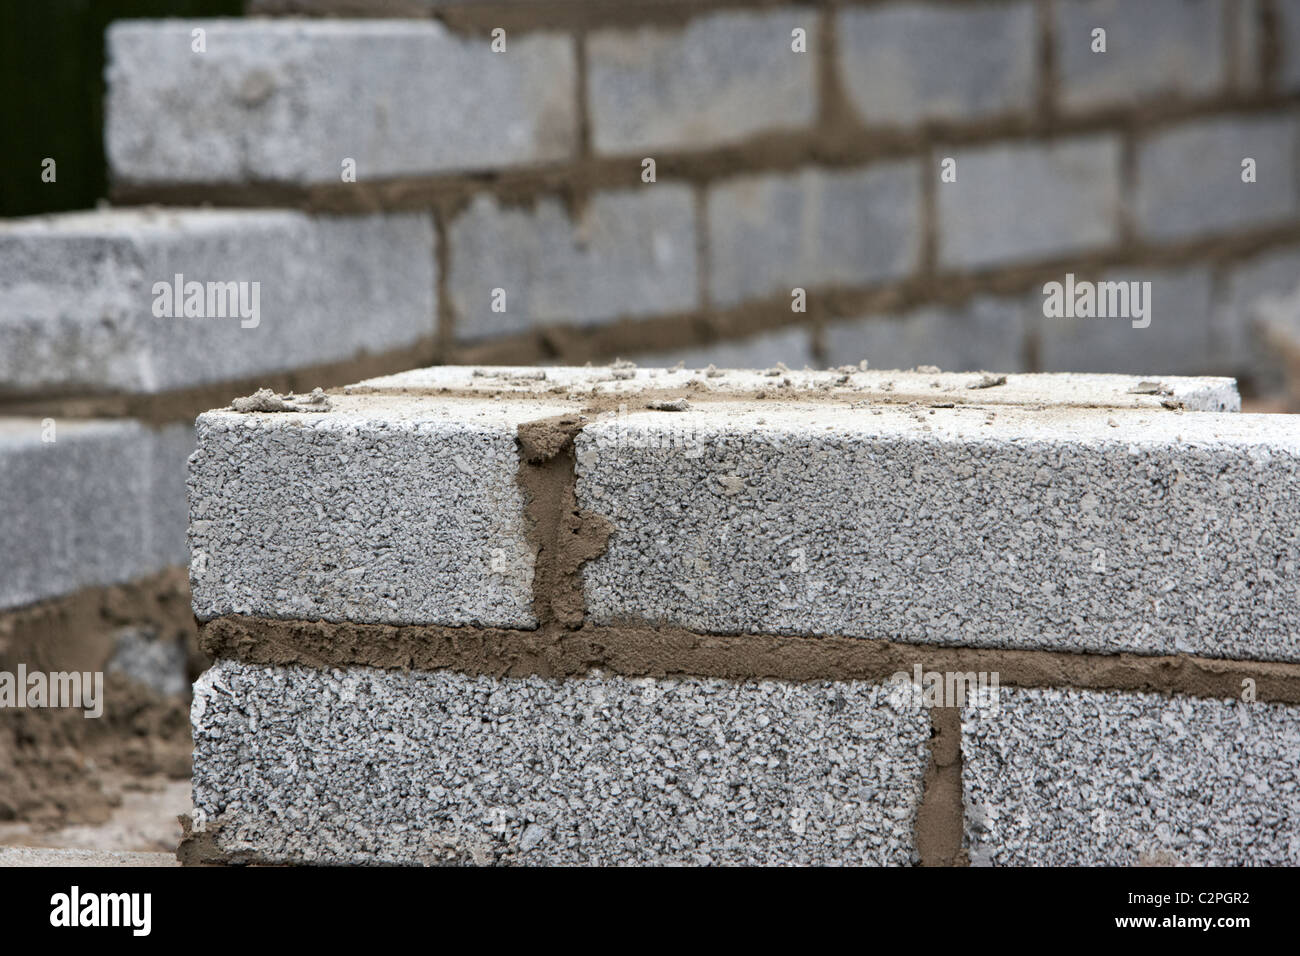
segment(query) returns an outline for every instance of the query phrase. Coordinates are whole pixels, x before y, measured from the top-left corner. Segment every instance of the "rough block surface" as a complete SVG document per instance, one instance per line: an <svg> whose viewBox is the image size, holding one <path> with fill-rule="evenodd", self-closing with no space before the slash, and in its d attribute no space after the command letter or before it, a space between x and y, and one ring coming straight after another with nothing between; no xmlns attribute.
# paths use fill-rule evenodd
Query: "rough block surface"
<svg viewBox="0 0 1300 956"><path fill-rule="evenodd" d="M1278 704L1069 689L1003 689L996 714L989 707L966 709L961 723L966 838L972 865L1298 865L1300 859L1300 780L1295 757L1300 748L1300 708Z"/></svg>
<svg viewBox="0 0 1300 956"><path fill-rule="evenodd" d="M208 412L197 420L198 450L190 465L191 582L196 616L203 619L233 612L271 617L397 624L535 626L531 603L533 553L526 538L523 495L515 480L519 462L515 441L517 424L565 412L569 407L545 402L515 404L449 400L392 402L381 398L341 398L334 412L266 413Z"/></svg>
<svg viewBox="0 0 1300 956"><path fill-rule="evenodd" d="M326 672L220 662L194 685L195 805L222 850L277 862L313 863L694 864L905 864L916 860L913 830L929 748L929 715L894 703L879 686L860 682L806 683L631 679L610 675L560 681L355 669Z"/></svg>
<svg viewBox="0 0 1300 956"><path fill-rule="evenodd" d="M615 525L606 554L585 566L587 612L600 623L632 618L712 632L844 634L925 643L1101 652L1194 653L1215 657L1300 660L1300 549L1293 530L1299 518L1300 432L1287 416L1061 407L942 407L944 395L928 405L869 408L768 402L699 404L682 412L635 411L589 424L577 438L578 502Z"/></svg>

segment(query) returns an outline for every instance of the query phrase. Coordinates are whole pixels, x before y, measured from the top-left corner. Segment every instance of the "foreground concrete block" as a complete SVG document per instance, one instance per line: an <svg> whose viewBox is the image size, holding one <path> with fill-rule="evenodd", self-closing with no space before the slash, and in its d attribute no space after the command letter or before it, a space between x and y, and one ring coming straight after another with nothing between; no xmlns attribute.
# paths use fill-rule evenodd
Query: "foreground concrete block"
<svg viewBox="0 0 1300 956"><path fill-rule="evenodd" d="M0 595L0 609L12 608L90 587L119 584L186 563L183 463L192 448L192 430L183 424L154 431L134 421L86 421L0 417Z"/></svg>
<svg viewBox="0 0 1300 956"><path fill-rule="evenodd" d="M156 393L406 348L434 335L434 228L427 213L335 218L272 210L120 209L11 220L0 223L0 390ZM190 282L203 286L187 315ZM183 277L180 300L174 295L177 274Z"/></svg>
<svg viewBox="0 0 1300 956"><path fill-rule="evenodd" d="M972 120L1030 111L1036 98L1036 20L1032 3L1025 1L970 7L918 2L866 8L848 7L837 14L838 60L844 86L859 115L870 125L908 125L930 120Z"/></svg>
<svg viewBox="0 0 1300 956"><path fill-rule="evenodd" d="M597 30L587 39L587 83L593 147L600 153L704 148L735 142L760 132L797 130L811 126L816 119L817 53L792 52L792 29L802 28L808 37L809 51L816 50L819 16L811 7L790 7L767 11L724 12L695 17L681 29Z"/></svg>
<svg viewBox="0 0 1300 956"><path fill-rule="evenodd" d="M1293 531L1300 518L1300 431L1291 417L1076 407L945 407L947 395L925 404L860 406L772 401L693 403L684 412L634 411L593 422L576 438L578 502L614 524L607 552L584 567L588 615L598 623L634 619L720 633L840 634L936 644L1100 652L1185 653L1248 659L1300 660L1300 548Z"/></svg>
<svg viewBox="0 0 1300 956"><path fill-rule="evenodd" d="M632 680L611 675L561 681L358 669L328 671L220 662L196 683L192 710L195 733L195 809L220 853L276 862L310 863L729 864L904 864L916 861L914 827L931 735L928 714L893 703L881 687L859 682L734 682L693 678Z"/></svg>
<svg viewBox="0 0 1300 956"><path fill-rule="evenodd" d="M962 715L962 748L966 838L972 865L1297 865L1300 861L1300 708L1278 704L1069 689L1002 689L999 709L970 707Z"/></svg>
<svg viewBox="0 0 1300 956"><path fill-rule="evenodd" d="M467 400L391 400L381 397L341 398L330 412L248 413L213 411L198 418L198 451L190 463L191 582L195 612L200 619L235 613L284 618L399 624L431 624L530 627L536 624L531 605L533 554L526 537L523 494L515 481L519 463L515 442L517 424L570 411L571 406L542 400L526 404Z"/></svg>
<svg viewBox="0 0 1300 956"><path fill-rule="evenodd" d="M510 36L507 54L493 54L485 37L457 37L432 20L248 20L122 21L110 26L107 37L106 150L112 176L123 181L165 183L233 182L340 183L344 159L355 159L357 181L564 160L574 154L577 135L577 74L573 39L556 33ZM191 32L206 30L206 52L193 51Z"/></svg>

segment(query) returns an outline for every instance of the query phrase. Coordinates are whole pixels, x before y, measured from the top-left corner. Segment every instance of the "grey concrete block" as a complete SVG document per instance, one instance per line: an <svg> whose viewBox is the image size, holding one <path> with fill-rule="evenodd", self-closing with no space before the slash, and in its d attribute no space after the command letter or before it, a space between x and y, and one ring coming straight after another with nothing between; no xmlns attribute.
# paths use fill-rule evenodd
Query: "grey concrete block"
<svg viewBox="0 0 1300 956"><path fill-rule="evenodd" d="M1300 249L1291 247L1271 250L1233 264L1226 272L1216 305L1215 324L1216 341L1225 359L1251 371L1260 387L1276 386L1280 379L1279 356L1261 335L1264 324L1276 322L1295 310L1295 304L1300 298Z"/></svg>
<svg viewBox="0 0 1300 956"><path fill-rule="evenodd" d="M913 831L931 734L928 714L896 705L880 687L858 682L730 682L704 679L634 680L611 675L561 681L354 669L319 672L300 667L258 667L226 661L209 670L194 686L194 805L221 849L280 863L696 864L906 864L916 861Z"/></svg>
<svg viewBox="0 0 1300 956"><path fill-rule="evenodd" d="M669 368L680 363L691 369L700 369L712 365L719 369L765 369L774 367L781 363L791 368L800 369L814 363L809 327L797 326L738 339L723 341L703 346L636 355L638 364L648 368L657 367Z"/></svg>
<svg viewBox="0 0 1300 956"><path fill-rule="evenodd" d="M1036 100L1037 25L1033 4L1022 0L1010 3L964 7L931 3L913 3L842 9L836 17L840 75L845 90L860 116L870 125L906 125L931 120L971 120L1030 111Z"/></svg>
<svg viewBox="0 0 1300 956"><path fill-rule="evenodd" d="M1160 240L1193 238L1221 231L1276 225L1295 220L1298 206L1296 171L1300 164L1297 148L1297 124L1293 116L1199 120L1152 135L1139 145L1134 206L1138 231L1146 238ZM1247 158L1255 159L1257 182L1243 182L1242 161Z"/></svg>
<svg viewBox="0 0 1300 956"><path fill-rule="evenodd" d="M533 208L504 207L491 197L479 196L450 226L449 290L456 312L456 338L463 340L481 339L551 323L599 324L620 318L691 310L699 305L699 268L696 257L694 199L688 186L651 184L639 188L594 194L575 221L558 198L539 199ZM495 289L505 290L505 312L493 310Z"/></svg>
<svg viewBox="0 0 1300 956"><path fill-rule="evenodd" d="M957 181L937 185L938 255L942 267L975 268L1019 261L1048 259L1099 248L1118 240L1120 197L1120 151L1118 139L1106 134L1039 144L989 146L938 150L938 155L957 160Z"/></svg>
<svg viewBox="0 0 1300 956"><path fill-rule="evenodd" d="M572 411L574 406L541 400L528 404L463 400L395 402L383 397L339 397L330 412L254 413L212 411L199 418L189 480L191 577L195 614L201 619L237 613L283 618L398 624L536 626L531 604L533 551L526 538L523 494L515 482L519 461L514 437L519 423Z"/></svg>
<svg viewBox="0 0 1300 956"><path fill-rule="evenodd" d="M593 32L587 40L587 87L593 147L602 154L640 152L653 156L656 149L699 149L731 143L762 132L795 130L810 127L816 118L819 15L812 7L786 7L773 10L722 12L696 16L681 28L604 29ZM806 30L809 52L792 51L792 32L796 27Z"/></svg>
<svg viewBox="0 0 1300 956"><path fill-rule="evenodd" d="M1300 90L1300 10L1294 3L1279 3L1274 5L1277 17L1276 22L1283 56L1280 74L1281 82L1286 90L1293 91Z"/></svg>
<svg viewBox="0 0 1300 956"><path fill-rule="evenodd" d="M892 162L852 171L809 169L790 175L755 175L726 180L708 191L707 222L710 263L709 292L713 304L730 305L748 299L835 284L863 285L878 280L903 276L918 266L921 246L920 169L911 162Z"/></svg>
<svg viewBox="0 0 1300 956"><path fill-rule="evenodd" d="M170 475L156 470L178 439L173 428L161 435L133 421L83 421L54 419L52 430L39 418L0 418L0 561L0 609L17 607L91 587L119 584L157 572L168 566L184 564L184 515L177 515L171 502L154 496L169 483Z"/></svg>
<svg viewBox="0 0 1300 956"><path fill-rule="evenodd" d="M1300 431L1289 416L1220 414L1093 407L947 405L953 397L936 387L931 400L910 403L702 402L678 413L636 412L596 420L577 439L578 503L614 524L608 551L583 569L588 615L597 622L637 619L717 633L839 634L916 643L1097 652L1186 653L1243 659L1300 660L1300 547L1292 530L1300 519Z"/></svg>
<svg viewBox="0 0 1300 956"><path fill-rule="evenodd" d="M1131 314L1107 317L1045 317L1043 307L1044 296L1039 296L1035 325L1040 331L1040 367L1047 371L1076 371L1101 367L1118 373L1153 376L1232 372L1232 366L1215 344L1212 276L1206 266L1193 266L1181 269L1161 270L1114 270L1078 281L1130 283L1149 283L1149 314L1140 320ZM1147 327L1134 327L1134 322L1144 323L1149 318Z"/></svg>
<svg viewBox="0 0 1300 956"><path fill-rule="evenodd" d="M1298 865L1300 855L1300 709L1279 704L1069 689L1002 689L999 709L970 707L963 713L962 744L966 840L973 865Z"/></svg>
<svg viewBox="0 0 1300 956"><path fill-rule="evenodd" d="M577 72L573 38L556 34L509 36L505 53L492 53L487 37L457 37L432 20L250 20L121 21L108 29L106 151L112 175L120 180L151 182L239 182L340 183L344 158L355 159L357 181L564 160L574 155L577 137ZM192 51L191 30L206 30L206 53Z"/></svg>
<svg viewBox="0 0 1300 956"><path fill-rule="evenodd" d="M1243 91L1255 91L1261 86L1263 75L1264 53L1261 41L1263 34L1261 28L1260 5L1264 0L1237 0L1236 4L1230 4L1227 10L1228 28L1234 31L1234 47L1235 63L1231 63L1231 81L1235 89ZM1283 17L1296 32L1298 42L1300 40L1300 17ZM1283 39L1284 49L1295 51L1295 47ZM1294 69L1294 82L1300 82L1300 69Z"/></svg>
<svg viewBox="0 0 1300 956"><path fill-rule="evenodd" d="M67 390L154 393L400 349L434 335L434 229L427 213L335 218L272 210L121 209L11 220L0 223L0 386L16 390ZM188 283L203 283L202 316L184 314L188 291L169 308L160 284L173 288L178 274ZM244 292L242 315L225 293ZM209 303L207 292L218 284L223 295Z"/></svg>
<svg viewBox="0 0 1300 956"><path fill-rule="evenodd" d="M1189 98L1212 96L1224 88L1228 76L1224 38L1227 13L1223 0L1144 0L1140 4L1115 0L1054 0L1054 40L1060 101L1068 110L1132 104L1173 95ZM1106 30L1106 52L1093 52L1093 29Z"/></svg>
<svg viewBox="0 0 1300 956"><path fill-rule="evenodd" d="M952 371L994 370L1000 372L1023 372L1025 367L1025 332L1038 305L1035 299L979 296L962 306L919 308L903 315L877 316L827 324L825 333L827 365L833 366L853 364L865 359L875 368L907 368L925 365Z"/></svg>

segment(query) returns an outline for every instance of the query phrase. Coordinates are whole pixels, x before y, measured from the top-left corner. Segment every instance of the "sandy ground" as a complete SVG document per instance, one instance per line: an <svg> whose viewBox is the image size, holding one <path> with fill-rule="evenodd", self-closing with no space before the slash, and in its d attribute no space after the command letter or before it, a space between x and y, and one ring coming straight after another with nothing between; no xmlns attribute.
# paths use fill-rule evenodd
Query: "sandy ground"
<svg viewBox="0 0 1300 956"><path fill-rule="evenodd" d="M162 859L130 859L122 854L148 854L153 858L163 855L172 862L182 833L176 816L191 809L190 783L185 780L173 780L161 775L135 776L119 771L104 773L104 786L120 794L122 800L105 823L94 825L73 825L55 829L49 829L22 822L0 822L0 865L24 865L24 860L41 859L27 865L57 865L58 859L65 859L69 865L171 865ZM37 848L86 851L89 855L19 853L13 848Z"/></svg>

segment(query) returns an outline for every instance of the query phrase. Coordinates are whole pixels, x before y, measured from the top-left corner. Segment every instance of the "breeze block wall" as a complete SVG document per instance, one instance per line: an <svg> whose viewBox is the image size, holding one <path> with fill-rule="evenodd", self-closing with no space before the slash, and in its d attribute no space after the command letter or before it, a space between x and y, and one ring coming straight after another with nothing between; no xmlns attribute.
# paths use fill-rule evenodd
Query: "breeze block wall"
<svg viewBox="0 0 1300 956"><path fill-rule="evenodd" d="M438 367L374 379L329 394L327 408L284 412L217 410L201 416L190 474L191 582L203 649L217 661L194 687L195 811L180 857L188 862L569 864L618 863L840 864L1294 864L1300 860L1300 668L1297 523L1300 435L1295 416L1243 414L1231 379L1102 375L648 369L626 363L580 368Z"/></svg>
<svg viewBox="0 0 1300 956"><path fill-rule="evenodd" d="M608 2L250 0L248 20L122 23L109 36L108 150L117 200L287 205L334 212L422 210L437 224L437 362L578 362L632 356L643 364L823 367L868 360L873 367L1233 375L1252 393L1272 389L1280 375L1276 340L1256 333L1263 311L1294 296L1299 251L1300 12L1282 0L852 0L793 4L739 0ZM1044 314L1044 285L1069 276L1080 282L1150 283L1149 323ZM205 30L205 52L193 52L193 30Z"/></svg>

